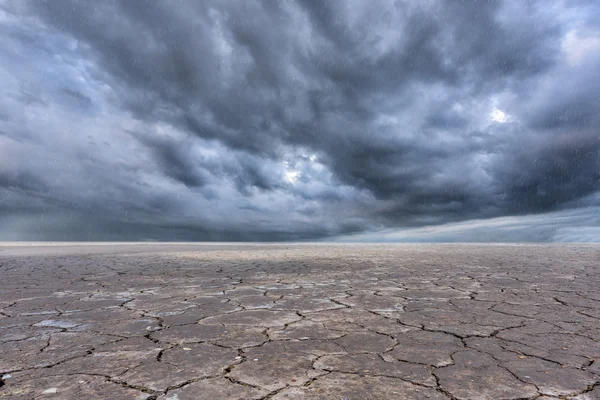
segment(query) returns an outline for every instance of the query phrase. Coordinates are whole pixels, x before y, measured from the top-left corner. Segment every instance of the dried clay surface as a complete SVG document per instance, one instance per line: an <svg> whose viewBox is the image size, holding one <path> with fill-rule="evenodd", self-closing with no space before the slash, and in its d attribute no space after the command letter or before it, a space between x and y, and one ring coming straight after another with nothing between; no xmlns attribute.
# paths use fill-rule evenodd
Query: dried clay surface
<svg viewBox="0 0 600 400"><path fill-rule="evenodd" d="M159 400L212 399L340 400L381 399L490 399L557 399L600 400L600 245L518 245L230 244L44 244L0 245L0 399L152 399Z"/></svg>

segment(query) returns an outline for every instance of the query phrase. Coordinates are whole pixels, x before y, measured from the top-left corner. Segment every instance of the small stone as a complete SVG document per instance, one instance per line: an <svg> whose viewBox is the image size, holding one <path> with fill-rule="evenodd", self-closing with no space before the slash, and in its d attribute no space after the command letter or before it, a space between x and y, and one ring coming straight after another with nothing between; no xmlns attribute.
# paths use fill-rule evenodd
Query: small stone
<svg viewBox="0 0 600 400"><path fill-rule="evenodd" d="M53 394L57 393L58 389L56 388L50 388L45 390L41 393L44 394Z"/></svg>
<svg viewBox="0 0 600 400"><path fill-rule="evenodd" d="M191 351L192 349L188 347L184 347L183 350L186 351Z"/></svg>
<svg viewBox="0 0 600 400"><path fill-rule="evenodd" d="M243 357L239 356L236 356L235 359L237 360L239 360Z"/></svg>
<svg viewBox="0 0 600 400"><path fill-rule="evenodd" d="M254 359L253 361L258 361L258 359Z"/></svg>
<svg viewBox="0 0 600 400"><path fill-rule="evenodd" d="M1 379L8 379L12 378L12 375L10 374L6 374L2 376Z"/></svg>

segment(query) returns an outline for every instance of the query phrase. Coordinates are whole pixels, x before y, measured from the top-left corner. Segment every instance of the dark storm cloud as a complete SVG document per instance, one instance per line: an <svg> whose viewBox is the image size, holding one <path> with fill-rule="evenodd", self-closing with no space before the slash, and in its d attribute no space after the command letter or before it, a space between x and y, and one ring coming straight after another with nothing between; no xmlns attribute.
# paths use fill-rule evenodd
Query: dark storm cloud
<svg viewBox="0 0 600 400"><path fill-rule="evenodd" d="M46 191L47 189L46 185L36 176L26 171L21 171L14 173L6 172L0 173L0 187L4 188L8 188L12 190L26 191L31 192L38 193Z"/></svg>
<svg viewBox="0 0 600 400"><path fill-rule="evenodd" d="M206 183L206 179L203 175L203 171L199 170L194 159L185 143L180 143L171 138L146 137L133 133L133 135L139 139L141 143L145 144L161 170L165 175L188 186L194 187L198 187L202 186Z"/></svg>
<svg viewBox="0 0 600 400"><path fill-rule="evenodd" d="M201 187L206 185L213 179L229 179L234 181L238 190L247 193L248 189L252 187L267 190L273 190L281 187L280 183L270 173L267 169L261 166L261 160L245 153L235 155L229 163L224 164L222 159L208 159L195 155L191 147L190 138L177 139L169 136L160 137L152 136L148 137L135 132L130 133L147 147L154 160L165 175L190 187Z"/></svg>
<svg viewBox="0 0 600 400"><path fill-rule="evenodd" d="M84 107L88 107L91 106L91 99L87 96L75 90L67 88L65 88L61 91L65 94L74 100L80 105Z"/></svg>
<svg viewBox="0 0 600 400"><path fill-rule="evenodd" d="M36 237L69 237L69 232L99 231L95 238L227 240L289 240L329 237L336 235L568 209L598 204L599 181L600 49L600 6L592 1L550 7L544 2L446 2L382 1L377 3L300 1L278 2L147 2L129 1L99 2L68 0L0 4L1 75L4 98L0 102L0 172L0 215L11 216L11 237L29 238L32 224L44 214L52 223Z"/></svg>
<svg viewBox="0 0 600 400"><path fill-rule="evenodd" d="M560 205L579 199L597 192L600 187L600 135L584 135L572 134L555 137L543 143L527 143L527 151L515 150L515 154L507 159L506 170L498 169L498 180L505 183L502 191L506 197L506 204L512 208L508 211L535 212L550 210Z"/></svg>

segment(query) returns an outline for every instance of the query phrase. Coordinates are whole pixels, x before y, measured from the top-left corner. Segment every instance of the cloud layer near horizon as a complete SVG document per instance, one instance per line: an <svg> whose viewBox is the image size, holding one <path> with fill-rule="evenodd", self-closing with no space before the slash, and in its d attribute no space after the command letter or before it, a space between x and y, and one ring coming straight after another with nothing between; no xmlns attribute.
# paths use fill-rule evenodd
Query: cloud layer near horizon
<svg viewBox="0 0 600 400"><path fill-rule="evenodd" d="M529 224L545 222L521 216L523 225L532 227L497 240L560 240L559 230L581 227L578 210L597 210L600 200L600 3L595 1L561 2L498 2L396 1L360 2L282 1L162 2L120 1L102 2L68 0L0 2L0 237L6 240L304 240L392 231L489 219L514 216L566 214L561 226L543 236ZM587 228L598 226L598 220L589 219ZM572 235L563 240L584 240Z"/></svg>

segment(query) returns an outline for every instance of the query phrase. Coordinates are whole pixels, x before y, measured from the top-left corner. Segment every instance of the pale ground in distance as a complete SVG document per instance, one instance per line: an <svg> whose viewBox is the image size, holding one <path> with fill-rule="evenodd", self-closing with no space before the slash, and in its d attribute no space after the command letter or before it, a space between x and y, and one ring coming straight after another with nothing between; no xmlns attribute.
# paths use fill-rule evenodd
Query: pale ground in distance
<svg viewBox="0 0 600 400"><path fill-rule="evenodd" d="M0 399L273 399L277 400L358 399L600 399L600 245L332 245L154 244L0 245Z"/></svg>

